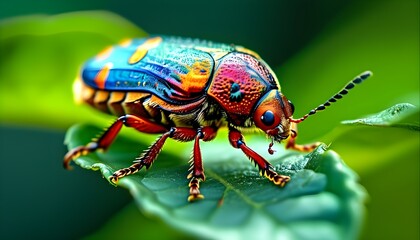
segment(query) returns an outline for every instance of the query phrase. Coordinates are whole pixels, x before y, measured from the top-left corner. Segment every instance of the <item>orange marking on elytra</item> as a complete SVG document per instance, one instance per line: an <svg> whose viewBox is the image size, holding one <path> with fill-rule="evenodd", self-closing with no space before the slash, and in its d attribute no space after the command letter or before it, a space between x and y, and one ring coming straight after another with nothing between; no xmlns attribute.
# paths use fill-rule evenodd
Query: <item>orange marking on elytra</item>
<svg viewBox="0 0 420 240"><path fill-rule="evenodd" d="M180 75L181 83L181 88L187 93L197 93L201 92L206 85L206 84L209 79L211 72L211 64L209 61L205 60L206 61L198 61L194 62L192 66L188 69L188 73Z"/></svg>
<svg viewBox="0 0 420 240"><path fill-rule="evenodd" d="M155 48L161 43L162 39L161 37L155 37L147 40L144 43L137 47L136 51L132 54L128 61L129 64L134 64L138 62L143 58L144 58L148 51L151 49Z"/></svg>
<svg viewBox="0 0 420 240"><path fill-rule="evenodd" d="M94 80L95 83L99 89L104 89L105 87L105 83L109 74L110 70L113 66L112 62L108 62L97 74Z"/></svg>

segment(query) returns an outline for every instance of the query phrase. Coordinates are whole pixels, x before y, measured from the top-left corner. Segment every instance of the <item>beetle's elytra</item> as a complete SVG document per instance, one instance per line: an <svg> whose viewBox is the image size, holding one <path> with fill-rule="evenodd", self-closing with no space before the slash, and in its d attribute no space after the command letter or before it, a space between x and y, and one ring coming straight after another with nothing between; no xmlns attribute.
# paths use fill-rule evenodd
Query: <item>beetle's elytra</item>
<svg viewBox="0 0 420 240"><path fill-rule="evenodd" d="M300 145L295 143L297 133L296 124L303 121L310 115L324 109L347 93L350 89L370 76L371 72L365 72L351 81L334 96L301 118L297 119L292 118L294 106L282 93L276 76L267 64L254 52L243 47L190 39L156 36L147 38L127 40L117 45L106 49L87 62L82 69L80 76L76 81L74 90L77 98L104 112L118 116L117 120L98 138L84 146L76 147L67 153L64 160L64 165L67 169L71 160L99 149L107 149L123 126L132 127L141 132L161 135L132 165L114 172L110 179L115 185L120 178L137 172L144 166L148 169L157 157L168 137L180 141L194 141L189 178L189 202L203 198L199 190L199 184L205 177L200 150L200 141L209 141L215 138L219 127L227 126L229 130L228 138L232 146L239 149L257 165L260 173L275 184L282 187L290 180L289 176L281 175L275 172L269 162L247 146L239 128L256 128L262 130L272 141L269 148L270 154L273 142L287 141L286 147L300 151L312 151L318 144Z"/></svg>

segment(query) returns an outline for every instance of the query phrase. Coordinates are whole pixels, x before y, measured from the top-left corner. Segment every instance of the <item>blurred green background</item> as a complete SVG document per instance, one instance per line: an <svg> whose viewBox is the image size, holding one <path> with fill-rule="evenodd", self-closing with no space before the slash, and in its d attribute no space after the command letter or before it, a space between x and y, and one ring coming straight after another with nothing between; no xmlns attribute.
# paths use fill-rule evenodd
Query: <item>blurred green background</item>
<svg viewBox="0 0 420 240"><path fill-rule="evenodd" d="M76 76L79 64L106 46L123 38L142 35L135 25L152 34L177 35L243 45L259 53L277 73L283 91L296 106L296 118L323 102L350 79L365 70L373 70L374 76L331 109L309 119L299 126L299 141L304 142L315 140L333 141L331 147L346 159L352 155L352 161L346 161L359 175L370 196L367 206L368 216L362 239L419 239L419 145L418 134L396 129L371 132L363 128L346 136L346 128L335 130L341 120L352 119L380 111L400 102L408 102L419 106L419 2L414 0L356 1L250 1L166 1L160 0L136 2L106 1L29 1L17 0L12 2L0 1L0 154L2 174L0 178L0 230L2 239L42 238L78 238L98 232L111 232L115 229L108 219L135 218L149 229L143 233L146 239L155 236L183 238L182 234L169 229L167 235L161 235L167 227L157 219L143 218L131 204L131 198L125 190L113 187L98 177L98 173L83 171L77 167L71 173L61 169L61 160L66 151L62 143L66 128L79 121L98 121L105 126L111 118L71 104L71 76ZM68 13L82 10L108 10L121 16L131 23L114 16L95 13L86 13L76 21L69 17L46 19L36 15ZM368 149L375 149L376 153L389 149L379 160ZM23 22L18 16L27 16Z"/></svg>

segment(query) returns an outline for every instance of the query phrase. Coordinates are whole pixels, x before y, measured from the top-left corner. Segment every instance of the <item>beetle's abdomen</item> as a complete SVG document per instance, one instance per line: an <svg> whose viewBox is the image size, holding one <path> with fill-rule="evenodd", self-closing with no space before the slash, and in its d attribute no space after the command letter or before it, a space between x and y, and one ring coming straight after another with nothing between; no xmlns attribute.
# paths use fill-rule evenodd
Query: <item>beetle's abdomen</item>
<svg viewBox="0 0 420 240"><path fill-rule="evenodd" d="M122 116L127 114L134 115L148 119L161 124L167 127L180 126L184 127L193 125L202 126L219 126L222 114L208 104L204 96L193 101L178 105L169 103L160 98L155 95L148 92L130 91L106 91L93 88L85 83L79 78L75 82L73 87L76 102L84 102L103 112L117 116Z"/></svg>
<svg viewBox="0 0 420 240"><path fill-rule="evenodd" d="M101 111L105 113L111 114L117 116L121 116L126 114L130 114L139 116L150 117L150 115L143 106L142 101L147 98L150 98L151 94L143 92L108 91L93 88L84 83L79 77L75 82L73 88L74 93L76 102L84 102Z"/></svg>
<svg viewBox="0 0 420 240"><path fill-rule="evenodd" d="M134 39L109 48L105 50L97 56L86 63L82 71L82 77L84 82L91 87L101 90L112 91L134 91L149 92L171 103L179 103L183 101L189 101L204 94L205 89L208 85L209 79L214 67L214 61L212 57L209 53L196 49L191 45L182 44L173 40L160 37L153 37L155 38Z"/></svg>

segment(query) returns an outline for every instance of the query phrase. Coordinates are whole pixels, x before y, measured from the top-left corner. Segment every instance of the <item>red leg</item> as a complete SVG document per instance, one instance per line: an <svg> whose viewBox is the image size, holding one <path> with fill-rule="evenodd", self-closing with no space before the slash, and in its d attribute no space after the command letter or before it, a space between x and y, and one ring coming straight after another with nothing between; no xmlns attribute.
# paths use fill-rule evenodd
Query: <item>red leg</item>
<svg viewBox="0 0 420 240"><path fill-rule="evenodd" d="M140 157L136 160L134 164L127 168L120 169L113 174L110 179L113 183L117 183L118 179L137 172L145 165L147 170L156 158L162 148L165 141L169 137L179 141L188 141L195 140L191 162L190 172L187 178L191 179L189 185L190 190L188 200L189 202L205 198L199 191L199 184L201 181L205 181L205 176L202 162L202 158L199 143L200 140L209 141L213 139L216 135L216 129L211 127L207 127L196 129L184 127L174 127L168 132L164 134Z"/></svg>
<svg viewBox="0 0 420 240"><path fill-rule="evenodd" d="M229 131L229 140L231 144L234 148L240 148L244 153L247 156L258 166L260 174L266 177L276 185L283 187L290 180L290 176L281 175L275 172L272 168L271 164L258 154L247 146L244 141L242 134L238 130L231 128Z"/></svg>
<svg viewBox="0 0 420 240"><path fill-rule="evenodd" d="M201 152L199 144L199 140L209 141L215 138L216 134L216 129L209 127L205 127L203 128L199 128L196 133L193 151L192 158L190 162L191 163L190 172L187 178L191 179L189 184L190 190L189 194L188 201L193 201L205 198L199 191L199 184L201 181L205 181L205 176L202 161Z"/></svg>
<svg viewBox="0 0 420 240"><path fill-rule="evenodd" d="M203 134L200 129L199 129L195 138L192 159L190 160L191 166L189 170L191 171L187 177L187 179L191 179L189 184L189 188L190 188L188 200L189 202L201 199L205 197L200 193L199 188L199 184L201 181L205 181L205 176L202 162L202 158L200 149L199 144L199 140L203 138Z"/></svg>
<svg viewBox="0 0 420 240"><path fill-rule="evenodd" d="M146 169L149 169L153 162L157 157L161 150L167 138L172 136L175 131L176 131L174 127L171 130L165 133L158 138L141 156L137 158L131 166L126 168L120 169L114 172L112 176L110 177L110 181L114 183L115 184L117 184L118 180L123 177L129 175L133 174L139 171L144 166L146 166Z"/></svg>
<svg viewBox="0 0 420 240"><path fill-rule="evenodd" d="M149 133L161 133L169 131L163 126L143 118L138 117L133 115L126 115L118 118L99 138L94 140L86 145L77 147L71 150L65 155L64 159L63 166L68 169L71 161L82 155L86 155L99 149L106 150L111 144L121 129L123 124L129 127L132 127L142 132Z"/></svg>
<svg viewBox="0 0 420 240"><path fill-rule="evenodd" d="M296 123L291 123L291 133L289 138L287 141L286 148L289 149L289 148L292 149L302 152L309 152L313 150L318 146L320 145L320 142L318 142L310 144L302 145L296 144L297 132L297 128Z"/></svg>
<svg viewBox="0 0 420 240"><path fill-rule="evenodd" d="M199 140L209 141L215 138L217 129L210 127L205 127L197 129L182 127L173 127L168 131L165 127L136 116L130 115L125 116L121 117L115 122L104 132L100 138L89 143L85 146L78 147L68 152L65 157L64 164L67 168L71 160L81 155L85 155L98 149L107 149L113 141L122 127L123 124L129 127L133 127L141 132L152 133L160 133L165 132L149 148L129 167L115 171L109 180L115 184L116 184L120 178L136 173L145 166L147 170L157 157L161 150L167 138L172 138L179 141L188 141L195 140L193 152L193 157L191 163L190 173L187 178L191 180L189 185L190 189L190 194L187 201L192 201L204 198L204 197L199 190L199 182L205 180L204 172L199 144Z"/></svg>

